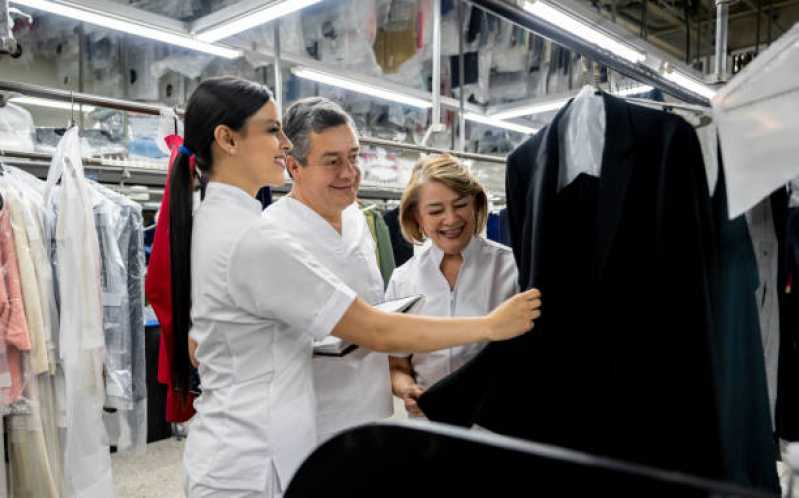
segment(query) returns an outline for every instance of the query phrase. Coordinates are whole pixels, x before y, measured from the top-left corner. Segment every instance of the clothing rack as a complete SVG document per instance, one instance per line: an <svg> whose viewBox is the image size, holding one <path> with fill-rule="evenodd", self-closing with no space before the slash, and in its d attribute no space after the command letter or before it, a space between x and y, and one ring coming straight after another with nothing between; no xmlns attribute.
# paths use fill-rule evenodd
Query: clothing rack
<svg viewBox="0 0 799 498"><path fill-rule="evenodd" d="M116 165L109 165L107 160L99 158L83 158L86 176L100 183L138 185L153 187L161 187L161 193L166 179L166 170L150 168L141 168ZM21 168L40 178L46 178L52 156L46 153L31 152L0 149L0 158L4 164ZM359 188L358 198L368 200L400 200L402 193L402 189L364 185ZM291 190L291 181L283 185L272 188L273 192L285 194Z"/></svg>
<svg viewBox="0 0 799 498"><path fill-rule="evenodd" d="M7 81L0 81L0 91L19 93L27 96L50 99L73 104L84 104L136 113L159 116L169 106L162 106L100 96L86 93L69 91L21 82ZM504 157L447 150L369 137L362 137L358 140L363 144L380 146L417 152L438 153L447 153L463 159L502 164L506 163ZM184 109L175 108L171 109L180 117L184 114Z"/></svg>

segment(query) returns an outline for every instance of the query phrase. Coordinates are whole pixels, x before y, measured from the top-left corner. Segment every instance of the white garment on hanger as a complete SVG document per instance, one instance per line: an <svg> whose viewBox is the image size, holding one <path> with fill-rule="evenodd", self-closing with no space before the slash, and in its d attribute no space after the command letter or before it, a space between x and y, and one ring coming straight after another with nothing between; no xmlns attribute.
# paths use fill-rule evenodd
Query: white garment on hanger
<svg viewBox="0 0 799 498"><path fill-rule="evenodd" d="M584 86L565 112L568 113L568 119L561 119L559 130L559 173L558 192L570 184L582 173L598 178L600 178L605 141L606 123L606 116L603 96L595 94L595 89L590 86Z"/></svg>
<svg viewBox="0 0 799 498"><path fill-rule="evenodd" d="M114 496L108 439L102 420L102 412L105 395L102 375L105 349L102 317L101 280L99 246L92 209L91 199L81 161L80 140L77 127L66 131L53 156L44 197L47 206L52 193L57 195L58 213L56 232L58 271L61 288L60 297L60 353L63 367L66 391L66 427L64 456L65 495L71 498L108 498ZM54 187L60 176L61 188L54 192Z"/></svg>
<svg viewBox="0 0 799 498"><path fill-rule="evenodd" d="M324 266L339 278L369 304L377 304L383 300L384 286L376 258L375 245L364 215L356 203L342 211L342 234L338 233L330 224L308 206L288 195L268 206L263 215L299 243ZM317 421L318 439L320 443L342 430L392 416L393 406L387 354L358 349L343 357L313 356L314 386L317 397Z"/></svg>

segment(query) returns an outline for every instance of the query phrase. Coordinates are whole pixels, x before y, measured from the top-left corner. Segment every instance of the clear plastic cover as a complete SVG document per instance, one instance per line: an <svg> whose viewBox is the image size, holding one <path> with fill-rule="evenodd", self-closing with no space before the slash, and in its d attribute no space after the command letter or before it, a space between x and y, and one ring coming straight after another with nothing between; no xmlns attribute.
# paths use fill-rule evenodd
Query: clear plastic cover
<svg viewBox="0 0 799 498"><path fill-rule="evenodd" d="M60 349L65 387L64 485L66 495L93 498L113 497L113 486L108 438L102 419L104 397L103 366L105 350L99 244L93 214L89 189L83 170L78 128L71 128L66 132L53 157L45 191L45 206L53 194L57 194L58 214L55 230L58 265L58 279L63 289L68 285L68 292L60 293ZM60 177L62 186L56 191L52 190Z"/></svg>
<svg viewBox="0 0 799 498"><path fill-rule="evenodd" d="M117 421L113 423L119 427L119 438L116 443L119 451L131 449L143 450L146 443L146 391L144 337L144 309L143 286L144 273L143 222L140 206L121 195L95 183L90 183L96 195L95 213L102 264L105 344L106 348L105 374L106 390L106 406L117 409Z"/></svg>
<svg viewBox="0 0 799 498"><path fill-rule="evenodd" d="M732 219L745 212L776 189L799 175L799 143L797 139L799 132L799 70L799 24L797 24L757 57L720 90L712 100L714 117L719 129L728 195L729 215Z"/></svg>
<svg viewBox="0 0 799 498"><path fill-rule="evenodd" d="M35 126L31 113L25 109L8 101L5 105L0 107L0 148L25 151L34 151L34 146Z"/></svg>

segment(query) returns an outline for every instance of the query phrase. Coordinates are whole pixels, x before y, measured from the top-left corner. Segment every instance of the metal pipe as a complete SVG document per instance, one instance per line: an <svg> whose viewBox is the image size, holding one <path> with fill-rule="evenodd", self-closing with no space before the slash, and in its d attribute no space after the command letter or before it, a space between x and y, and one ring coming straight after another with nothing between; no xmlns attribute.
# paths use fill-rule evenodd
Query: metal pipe
<svg viewBox="0 0 799 498"><path fill-rule="evenodd" d="M648 7L647 0L642 0L641 5L641 28L640 35L642 39L646 40L648 36Z"/></svg>
<svg viewBox="0 0 799 498"><path fill-rule="evenodd" d="M730 0L716 0L716 9L717 13L716 24L715 66L715 73L717 81L725 81L727 78L727 58L728 36L729 14L729 6Z"/></svg>
<svg viewBox="0 0 799 498"><path fill-rule="evenodd" d="M433 49L432 60L433 64L432 85L432 110L431 129L435 130L441 122L441 107L440 103L441 83L441 0L433 0Z"/></svg>
<svg viewBox="0 0 799 498"><path fill-rule="evenodd" d="M0 91L15 92L29 96L68 102L72 100L76 103L92 105L131 112L152 115L160 115L160 110L164 107L162 106L106 97L89 94L34 85L26 83L9 81L0 81ZM180 115L182 116L183 110L175 110Z"/></svg>
<svg viewBox="0 0 799 498"><path fill-rule="evenodd" d="M641 83L655 87L681 100L702 105L709 105L709 100L688 90L668 79L662 74L648 65L633 63L620 57L604 48L586 41L582 38L546 22L507 0L469 0L472 4L482 8L493 15L547 38L558 44L562 45Z"/></svg>
<svg viewBox="0 0 799 498"><path fill-rule="evenodd" d="M274 29L274 64L275 86L274 90L276 99L276 104L281 116L283 111L283 86L281 66L281 55L280 32L280 20L276 18Z"/></svg>
<svg viewBox="0 0 799 498"><path fill-rule="evenodd" d="M773 7L770 7L768 10L767 36L767 45L770 46L773 40L773 22L774 18Z"/></svg>
<svg viewBox="0 0 799 498"><path fill-rule="evenodd" d="M465 151L466 138L465 121L465 97L464 93L465 83L465 72L464 41L463 25L464 23L464 2L458 1L458 23L459 27L458 32L459 54L459 81L460 85L459 92L458 127L459 139L457 150Z"/></svg>
<svg viewBox="0 0 799 498"><path fill-rule="evenodd" d="M685 41L686 45L685 58L686 64L691 65L691 38L690 15L690 11L687 1L684 5L685 29L686 33L686 37Z"/></svg>
<svg viewBox="0 0 799 498"><path fill-rule="evenodd" d="M426 146L412 144L400 143L389 140L380 139L371 137L361 137L359 140L361 144L364 144L397 148L419 152L441 154L447 153L454 156L465 159L469 159L481 162L485 162L499 164L506 164L506 158L498 156L464 152L453 151Z"/></svg>
<svg viewBox="0 0 799 498"><path fill-rule="evenodd" d="M755 50L755 56L759 55L759 50L761 34L761 29L762 7L762 0L757 0L757 8L758 12L757 17L756 31Z"/></svg>

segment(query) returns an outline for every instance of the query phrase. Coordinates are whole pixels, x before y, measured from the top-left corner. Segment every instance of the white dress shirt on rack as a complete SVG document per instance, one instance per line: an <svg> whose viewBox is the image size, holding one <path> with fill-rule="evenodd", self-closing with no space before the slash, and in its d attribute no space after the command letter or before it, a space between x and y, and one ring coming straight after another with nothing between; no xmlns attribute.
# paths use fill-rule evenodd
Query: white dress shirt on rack
<svg viewBox="0 0 799 498"><path fill-rule="evenodd" d="M508 247L475 235L463 251L463 260L454 289L450 289L450 285L439 268L444 255L443 251L430 241L426 242L419 253L394 271L386 292L386 300L419 294L423 295L423 301L412 310L416 314L447 317L464 316L481 316L487 314L504 301L518 292L518 274L512 250ZM476 343L427 353L413 354L411 360L416 376L416 383L425 390L439 380L458 369L475 356L484 347L486 343Z"/></svg>
<svg viewBox="0 0 799 498"><path fill-rule="evenodd" d="M338 233L331 224L305 204L287 195L264 210L264 217L270 220L295 239L323 265L339 278L369 304L377 304L383 300L384 286L376 258L375 245L364 216L356 203L342 211L342 234ZM393 413L393 407L387 355L360 348L342 357L313 356L314 386L317 397L317 415L318 435L320 443L341 431L354 426L387 418Z"/></svg>
<svg viewBox="0 0 799 498"><path fill-rule="evenodd" d="M316 444L315 401L312 378L311 360L313 340L328 336L355 298L355 293L319 263L279 227L261 216L261 203L240 189L226 184L212 182L207 185L206 196L194 216L192 247L192 338L199 344L196 352L203 392L195 402L196 412L189 433L184 458L188 479L189 496L276 496L275 489L285 490L293 474Z"/></svg>

